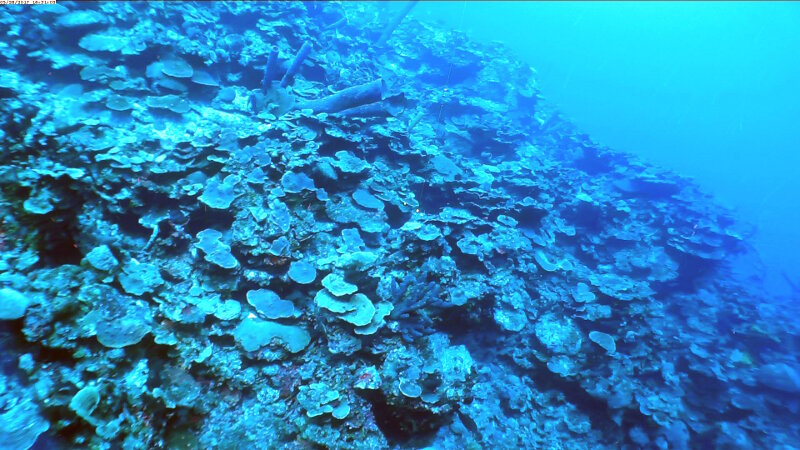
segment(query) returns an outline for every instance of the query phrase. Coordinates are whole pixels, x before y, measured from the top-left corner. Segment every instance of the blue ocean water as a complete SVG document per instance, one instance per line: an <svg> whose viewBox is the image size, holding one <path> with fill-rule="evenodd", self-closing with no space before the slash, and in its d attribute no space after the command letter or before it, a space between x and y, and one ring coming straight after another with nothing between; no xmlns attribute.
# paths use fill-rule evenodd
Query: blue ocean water
<svg viewBox="0 0 800 450"><path fill-rule="evenodd" d="M798 7L790 3L249 2L60 2L43 5L0 5L0 365L0 450L63 449L775 449L800 449L800 276L796 255L798 112Z"/></svg>
<svg viewBox="0 0 800 450"><path fill-rule="evenodd" d="M800 210L798 169L800 162L800 61L796 56L800 51L800 5L796 2L424 2L411 13L462 31L483 42L501 41L536 69L542 90L566 115L601 144L642 156L651 162L690 177L758 230L753 239L765 266L768 288L780 295L791 294L783 274L796 282L800 277Z"/></svg>

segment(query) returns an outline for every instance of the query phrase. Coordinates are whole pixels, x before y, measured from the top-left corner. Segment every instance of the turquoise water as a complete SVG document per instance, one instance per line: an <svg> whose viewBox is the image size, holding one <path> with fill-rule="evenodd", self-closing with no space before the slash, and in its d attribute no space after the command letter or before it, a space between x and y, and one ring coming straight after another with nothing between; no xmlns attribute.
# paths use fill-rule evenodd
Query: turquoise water
<svg viewBox="0 0 800 450"><path fill-rule="evenodd" d="M767 266L769 286L785 295L787 287L780 275L784 271L794 279L800 278L800 152L800 24L800 4L793 2L460 2L422 2L411 14L442 22L482 41L500 40L536 69L544 95L601 144L645 157L649 161L692 177L724 204L736 209L742 218L757 228L756 244Z"/></svg>

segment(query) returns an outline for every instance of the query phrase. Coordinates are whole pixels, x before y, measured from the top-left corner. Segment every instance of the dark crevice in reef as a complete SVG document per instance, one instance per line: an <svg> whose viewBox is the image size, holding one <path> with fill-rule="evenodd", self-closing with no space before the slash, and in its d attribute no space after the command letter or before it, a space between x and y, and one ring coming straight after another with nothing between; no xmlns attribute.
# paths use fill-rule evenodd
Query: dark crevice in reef
<svg viewBox="0 0 800 450"><path fill-rule="evenodd" d="M316 187L324 190L327 192L333 192L339 189L345 189L354 190L360 183L360 177L346 176L341 175L335 180L314 173L311 177L313 180Z"/></svg>
<svg viewBox="0 0 800 450"><path fill-rule="evenodd" d="M717 266L717 262L703 259L697 256L681 252L674 251L670 247L666 247L666 252L678 265L678 277L668 282L663 283L663 287L673 292L691 292L695 290L698 282L708 277L708 275L714 271Z"/></svg>
<svg viewBox="0 0 800 450"><path fill-rule="evenodd" d="M216 345L217 345L223 348L231 348L235 347L236 343L232 336L225 335L219 336L211 335L209 337L209 341Z"/></svg>
<svg viewBox="0 0 800 450"><path fill-rule="evenodd" d="M5 377L4 382L13 381L13 384L30 382L27 376L19 366L20 359L19 355L29 353L33 355L38 364L46 363L72 367L74 362L71 352L65 349L57 349L39 348L24 340L22 330L22 319L13 321L0 321L0 373ZM51 428L39 436L30 450L59 450L73 448L68 443L82 429L78 424L60 430L56 433ZM44 416L54 422L60 420L65 413L64 408L57 408L44 411Z"/></svg>
<svg viewBox="0 0 800 450"><path fill-rule="evenodd" d="M365 397L371 406L371 410L377 426L390 443L404 447L413 448L423 445L433 437L438 429L446 423L446 418L434 414L429 411L406 408L401 406L388 404L386 398L380 391L368 393Z"/></svg>
<svg viewBox="0 0 800 450"><path fill-rule="evenodd" d="M448 334L451 339L451 343L455 345L464 345L469 351L472 357L478 361L491 361L495 359L498 351L498 342L502 341L503 331L492 318L494 301L492 295L471 305L467 308L448 308L443 310L439 319L435 323L435 327L438 331Z"/></svg>
<svg viewBox="0 0 800 450"><path fill-rule="evenodd" d="M146 383L149 388L153 389L162 385L162 371L169 363L170 359L170 354L173 350L169 347L164 345L155 344L152 338L146 337L141 341L147 345L147 357L151 362L149 365L149 375Z"/></svg>
<svg viewBox="0 0 800 450"><path fill-rule="evenodd" d="M417 197L419 201L421 210L433 215L441 212L442 208L449 206L452 207L458 207L462 205L459 199L452 191L443 188L439 186L435 186L428 184L419 183L411 186L412 191L418 193Z"/></svg>
<svg viewBox="0 0 800 450"><path fill-rule="evenodd" d="M75 358L72 350L63 348L47 347L43 347L35 352L37 360L50 363L56 363L62 366L73 366L75 362Z"/></svg>
<svg viewBox="0 0 800 450"><path fill-rule="evenodd" d="M216 210L205 206L195 210L190 214L188 223L185 228L186 232L194 236L199 232L208 228L229 229L233 223L235 218L228 210Z"/></svg>
<svg viewBox="0 0 800 450"><path fill-rule="evenodd" d="M569 223L576 227L582 229L583 234L596 233L602 230L603 224L603 211L598 207L589 203L580 203L573 211L567 210L561 212L562 217Z"/></svg>
<svg viewBox="0 0 800 450"><path fill-rule="evenodd" d="M345 149L352 149L352 144L348 140L338 137L325 134L326 139L325 142L320 145L317 151L320 156L335 157L336 153Z"/></svg>
<svg viewBox="0 0 800 450"><path fill-rule="evenodd" d="M39 436L30 450L73 450L75 447L69 444L78 436L86 431L86 428L77 422L75 422L66 427L59 429L57 435L54 434L54 430L49 430ZM44 414L52 421L56 421L60 419L63 414L71 414L65 411L59 414L54 410Z"/></svg>
<svg viewBox="0 0 800 450"><path fill-rule="evenodd" d="M112 215L112 219L114 223L118 224L120 230L128 234L141 237L148 237L151 231L139 223L140 216L130 211L125 211L125 213Z"/></svg>
<svg viewBox="0 0 800 450"><path fill-rule="evenodd" d="M143 189L137 191L137 196L142 204L146 206L147 210L158 209L177 209L179 203L177 200L170 198L168 194L160 192L156 192Z"/></svg>
<svg viewBox="0 0 800 450"><path fill-rule="evenodd" d="M599 155L596 151L587 148L583 148L583 156L573 161L573 166L591 176L599 175L605 173L613 171L614 165L614 161L613 161L605 155Z"/></svg>
<svg viewBox="0 0 800 450"><path fill-rule="evenodd" d="M455 67L451 70L445 69L443 66L441 71L424 71L419 76L420 81L440 86L449 84L450 86L462 83L470 79L475 74L479 72L482 67L482 63L475 63L459 67Z"/></svg>
<svg viewBox="0 0 800 450"><path fill-rule="evenodd" d="M19 354L24 353L24 350L31 346L22 338L22 320L16 320L12 321L0 321L0 373L9 376L16 374L20 374L20 369L18 368Z"/></svg>
<svg viewBox="0 0 800 450"><path fill-rule="evenodd" d="M614 430L608 432L608 436L619 436L625 434L612 419L612 411L606 401L590 396L577 380L565 379L551 372L544 364L537 361L527 376L534 381L538 390L543 391L551 390L559 393L564 396L565 401L575 406L590 418L593 429Z"/></svg>
<svg viewBox="0 0 800 450"><path fill-rule="evenodd" d="M57 225L47 227L42 229L43 233L39 246L38 246L40 261L47 266L57 266L67 264L79 264L83 256L76 243L74 237L75 229L68 226L60 227Z"/></svg>
<svg viewBox="0 0 800 450"><path fill-rule="evenodd" d="M32 106L25 105L19 110L14 112L13 116L10 116L14 119L5 121L3 131L15 140L22 140L26 131L29 129L38 110ZM26 146L26 155L31 155L30 148ZM2 91L0 91L0 98L5 98Z"/></svg>
<svg viewBox="0 0 800 450"><path fill-rule="evenodd" d="M80 232L77 214L81 208L81 204L57 205L60 209L41 216L29 216L33 226L39 231L36 243L36 248L39 258L39 263L47 267L53 267L68 264L79 264L83 256L76 242L76 237Z"/></svg>
<svg viewBox="0 0 800 450"><path fill-rule="evenodd" d="M518 222L518 227L522 230L537 233L542 229L542 220L547 216L548 212L544 210L533 207L522 207L515 218Z"/></svg>
<svg viewBox="0 0 800 450"><path fill-rule="evenodd" d="M399 228L411 218L411 213L402 211L399 207L387 203L384 210L387 215L387 224L393 229Z"/></svg>
<svg viewBox="0 0 800 450"><path fill-rule="evenodd" d="M466 273L481 273L484 267L482 262L476 255L464 253L457 244L457 239L451 238L444 238L452 248L450 255L462 269Z"/></svg>

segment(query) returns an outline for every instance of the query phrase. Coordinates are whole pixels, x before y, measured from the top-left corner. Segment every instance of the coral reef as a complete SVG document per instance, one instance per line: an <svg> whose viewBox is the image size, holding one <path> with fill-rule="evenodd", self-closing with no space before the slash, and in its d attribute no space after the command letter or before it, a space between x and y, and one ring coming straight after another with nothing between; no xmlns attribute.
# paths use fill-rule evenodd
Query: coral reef
<svg viewBox="0 0 800 450"><path fill-rule="evenodd" d="M786 349L800 342L797 305L771 303L756 280L736 276L732 259L749 251L746 230L690 181L599 145L559 116L538 91L534 70L513 59L501 45L477 45L458 32L446 32L367 2L99 2L62 2L50 5L0 7L0 248L0 446L17 449L40 448L206 449L401 448L795 448L800 439L800 360Z"/></svg>

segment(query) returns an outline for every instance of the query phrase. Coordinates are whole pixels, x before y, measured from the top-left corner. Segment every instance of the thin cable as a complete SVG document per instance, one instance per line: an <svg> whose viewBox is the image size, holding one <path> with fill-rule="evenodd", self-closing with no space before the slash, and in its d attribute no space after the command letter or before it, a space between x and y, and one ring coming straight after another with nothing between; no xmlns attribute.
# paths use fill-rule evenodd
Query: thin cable
<svg viewBox="0 0 800 450"><path fill-rule="evenodd" d="M462 4L462 8L459 21L459 25L457 29L458 31L462 31L463 27L463 23L466 6L468 1L464 0ZM448 72L447 83L446 83L449 88L450 76L450 75L452 71L453 64L451 61L450 66Z"/></svg>
<svg viewBox="0 0 800 450"><path fill-rule="evenodd" d="M463 20L467 2L468 1L464 0L462 4L462 8L459 21L459 25L456 30L460 31L463 27ZM453 67L453 63L452 60L449 66L446 82L445 92L448 92L451 75ZM441 124L441 118L443 110L444 104L443 101L440 106L440 110L437 119L437 123Z"/></svg>
<svg viewBox="0 0 800 450"><path fill-rule="evenodd" d="M465 12L467 1L463 0L462 7L459 23L458 29L460 32L463 27L464 12ZM453 67L453 63L451 59L449 67L446 81L445 92L448 92L450 80ZM444 102L440 102L440 108L437 119L437 125L441 126L441 119L444 106ZM421 199L424 198L426 184L422 183L421 185L419 198ZM416 211L419 212L423 209L421 203ZM444 137L442 133L442 142Z"/></svg>

